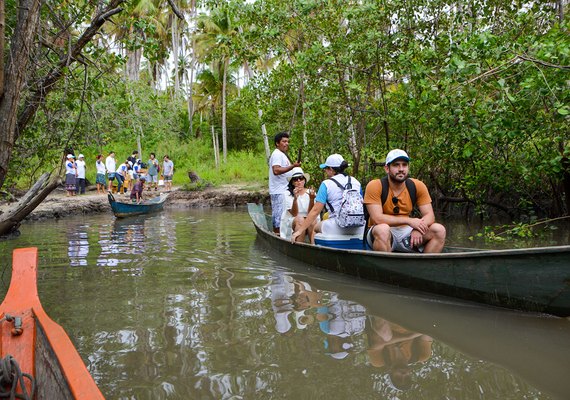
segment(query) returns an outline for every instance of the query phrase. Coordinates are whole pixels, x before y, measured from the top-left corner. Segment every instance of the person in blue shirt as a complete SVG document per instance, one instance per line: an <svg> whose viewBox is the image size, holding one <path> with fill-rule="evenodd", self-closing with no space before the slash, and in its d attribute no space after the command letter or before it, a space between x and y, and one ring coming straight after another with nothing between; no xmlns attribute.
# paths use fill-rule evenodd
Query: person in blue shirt
<svg viewBox="0 0 570 400"><path fill-rule="evenodd" d="M361 183L356 179L348 175L344 172L349 165L340 154L331 154L320 167L324 172L327 178L321 184L318 190L315 200L315 204L307 216L304 223L295 230L291 237L292 242L299 236L314 222L326 205L329 210L329 217L315 225L314 232L333 235L362 235L364 231L364 226L341 228L337 223L336 218L336 214L333 210L339 210L343 195L343 190L329 178L334 178L341 186L345 186L349 178L353 189L361 192Z"/></svg>

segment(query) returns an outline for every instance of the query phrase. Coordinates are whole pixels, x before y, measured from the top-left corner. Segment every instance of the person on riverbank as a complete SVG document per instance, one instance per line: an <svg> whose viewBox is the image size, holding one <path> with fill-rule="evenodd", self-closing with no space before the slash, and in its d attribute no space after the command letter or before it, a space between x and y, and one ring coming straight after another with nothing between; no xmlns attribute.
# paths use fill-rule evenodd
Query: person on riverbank
<svg viewBox="0 0 570 400"><path fill-rule="evenodd" d="M166 191L170 191L172 188L172 181L174 169L174 165L172 160L170 160L168 155L165 155L163 159L163 176L164 180L165 188Z"/></svg>
<svg viewBox="0 0 570 400"><path fill-rule="evenodd" d="M149 183L148 188L149 192L154 185L154 191L158 191L158 176L160 168L158 160L156 158L155 153L150 153L150 157L147 163L148 168L147 173L147 179Z"/></svg>
<svg viewBox="0 0 570 400"><path fill-rule="evenodd" d="M106 174L106 169L105 165L102 160L103 155L99 154L98 154L96 158L96 180L97 194L105 194L106 183L105 172Z"/></svg>
<svg viewBox="0 0 570 400"><path fill-rule="evenodd" d="M283 211L280 222L280 237L289 239L293 230L302 224L310 211L314 205L315 194L314 190L306 188L306 184L310 179L310 175L306 173L300 167L296 167L291 170L291 174L288 178L289 181L286 194L284 195ZM318 221L317 219L313 224L307 228L304 234L300 235L296 240L304 243L307 234L311 242L314 242L313 235L314 226Z"/></svg>
<svg viewBox="0 0 570 400"><path fill-rule="evenodd" d="M280 234L280 222L283 211L283 199L287 191L288 179L290 172L293 168L302 166L300 162L292 162L287 155L289 148L289 134L285 132L281 132L275 135L274 140L275 148L270 157L269 162L269 189L272 211L272 221L274 234Z"/></svg>
<svg viewBox="0 0 570 400"><path fill-rule="evenodd" d="M140 204L142 200L143 196L144 188L144 182L146 182L142 179L137 179L134 184L130 194L130 199L138 204Z"/></svg>
<svg viewBox="0 0 570 400"><path fill-rule="evenodd" d="M409 178L409 156L404 150L395 149L388 152L384 169L387 175L387 180L375 179L367 184L364 201L370 216L369 228L365 238L369 247L377 251L419 252L432 253L441 252L445 243L446 231L444 226L435 222L435 216L430 195L425 184L419 180ZM413 210L413 204L417 204L422 217L418 218L409 217ZM384 202L382 199L383 185L388 182L387 194ZM411 195L410 190L415 192L415 196Z"/></svg>
<svg viewBox="0 0 570 400"><path fill-rule="evenodd" d="M67 154L66 159L65 165L66 169L66 178L65 182L66 186L66 196L75 196L77 188L76 186L77 182L77 167L75 161L75 157L71 154Z"/></svg>
<svg viewBox="0 0 570 400"><path fill-rule="evenodd" d="M77 172L77 184L76 182L77 190L77 194L85 194L86 184L86 163L84 159L84 155L80 153L76 162Z"/></svg>
<svg viewBox="0 0 570 400"><path fill-rule="evenodd" d="M113 182L115 179L116 171L116 167L115 152L111 151L106 159L105 163L106 169L108 176L109 181L108 184L108 192L111 193L112 191L113 186Z"/></svg>
<svg viewBox="0 0 570 400"><path fill-rule="evenodd" d="M115 173L115 177L117 180L117 193L120 194L126 193L126 189L129 188L125 186L125 182L128 178L128 172L130 168L129 163L130 162L126 161L121 164L120 164Z"/></svg>
<svg viewBox="0 0 570 400"><path fill-rule="evenodd" d="M362 235L364 232L364 225L343 227L339 226L337 218L343 199L344 188L350 187L360 194L361 190L361 184L357 179L345 173L348 164L340 154L333 154L326 158L325 163L319 165L323 169L327 177L321 184L317 193L314 206L301 226L295 230L291 237L294 242L316 219L326 205L329 212L329 217L315 225L314 232L335 235Z"/></svg>
<svg viewBox="0 0 570 400"><path fill-rule="evenodd" d="M138 151L137 150L133 150L132 154L127 158L127 161L131 162L133 166L139 161L138 155Z"/></svg>

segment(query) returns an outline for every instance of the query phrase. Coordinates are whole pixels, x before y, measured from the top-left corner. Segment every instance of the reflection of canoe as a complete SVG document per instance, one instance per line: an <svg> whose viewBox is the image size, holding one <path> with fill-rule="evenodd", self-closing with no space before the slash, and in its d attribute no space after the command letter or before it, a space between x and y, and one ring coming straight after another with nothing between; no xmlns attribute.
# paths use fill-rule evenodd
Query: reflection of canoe
<svg viewBox="0 0 570 400"><path fill-rule="evenodd" d="M144 201L139 204L130 202L125 202L117 201L113 195L114 194L109 193L108 198L113 212L116 217L123 217L146 214L162 210L164 204L169 194L162 194L153 198Z"/></svg>
<svg viewBox="0 0 570 400"><path fill-rule="evenodd" d="M409 290L359 281L324 271L318 273L302 264L289 261L285 264L290 267L295 277L310 284L315 289L336 292L339 298L357 303L365 307L367 314L383 318L413 331L425 334L477 360L484 360L506 368L537 388L557 399L567 399L570 392L570 382L567 378L570 367L570 320L540 314L524 313L469 303L434 295L423 294Z"/></svg>
<svg viewBox="0 0 570 400"><path fill-rule="evenodd" d="M318 267L390 284L498 306L529 311L544 312L562 316L570 316L570 246L564 246L507 250L474 250L468 251L449 248L442 254L410 254L374 252L370 251L337 249L307 244L294 244L273 234L268 228L269 223L261 205L248 204L248 210L259 236L273 248L287 255Z"/></svg>
<svg viewBox="0 0 570 400"><path fill-rule="evenodd" d="M0 324L1 340L0 348L2 358L11 355L23 373L29 374L35 382L36 396L29 398L48 399L103 399L102 395L63 328L48 317L39 300L36 283L37 269L37 248L27 248L14 250L12 278L8 292L0 308L0 315L2 319ZM29 378L23 378L29 394L33 388ZM17 392L22 393L20 384Z"/></svg>

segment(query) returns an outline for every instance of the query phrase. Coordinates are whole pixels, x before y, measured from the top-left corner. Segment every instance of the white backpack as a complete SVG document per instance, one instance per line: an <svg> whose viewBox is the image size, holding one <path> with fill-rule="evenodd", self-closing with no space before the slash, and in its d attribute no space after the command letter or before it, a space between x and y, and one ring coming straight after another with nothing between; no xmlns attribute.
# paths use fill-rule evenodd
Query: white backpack
<svg viewBox="0 0 570 400"><path fill-rule="evenodd" d="M365 221L363 199L359 191L355 189L353 189L350 181L352 177L348 176L348 183L343 187L339 182L332 178L330 178L343 192L342 200L340 208L336 214L337 224L342 228L365 226ZM330 211L334 213L334 210L331 204L327 201Z"/></svg>

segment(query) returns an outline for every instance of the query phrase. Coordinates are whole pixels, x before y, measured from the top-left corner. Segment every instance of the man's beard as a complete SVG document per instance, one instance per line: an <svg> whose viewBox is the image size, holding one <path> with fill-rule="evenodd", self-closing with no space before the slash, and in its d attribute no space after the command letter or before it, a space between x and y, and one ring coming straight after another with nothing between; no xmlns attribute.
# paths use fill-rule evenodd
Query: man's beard
<svg viewBox="0 0 570 400"><path fill-rule="evenodd" d="M390 173L389 176L389 178L391 181L400 183L405 181L408 177L408 173L404 173L403 177L398 174L394 174Z"/></svg>

